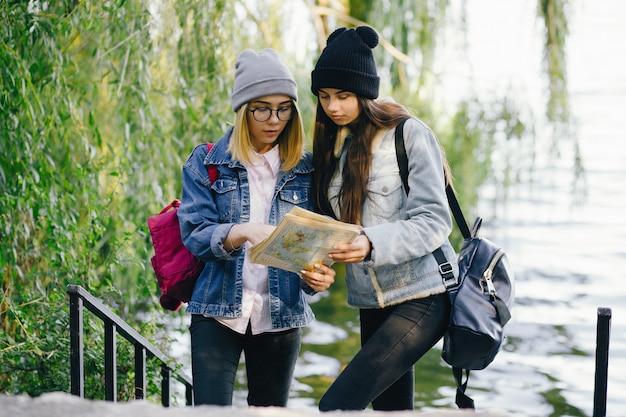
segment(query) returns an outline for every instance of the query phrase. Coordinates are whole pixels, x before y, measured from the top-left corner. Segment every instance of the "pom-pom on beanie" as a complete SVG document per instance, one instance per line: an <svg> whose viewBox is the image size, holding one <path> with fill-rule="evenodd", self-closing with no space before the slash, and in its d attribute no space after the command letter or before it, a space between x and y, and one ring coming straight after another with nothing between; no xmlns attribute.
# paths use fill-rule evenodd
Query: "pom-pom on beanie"
<svg viewBox="0 0 626 417"><path fill-rule="evenodd" d="M267 48L258 53L250 49L247 49L241 52L236 62L235 67L234 86L232 96L232 109L236 112L242 105L262 96L278 94L283 94L288 96L297 101L297 85L288 69L277 52L271 48Z"/></svg>
<svg viewBox="0 0 626 417"><path fill-rule="evenodd" d="M312 80L311 91L317 96L320 88L336 88L354 93L358 96L373 99L378 98L380 80L378 76L372 50L379 42L378 36L373 28L365 26L361 26L354 29L338 28L327 38L327 45L322 52L311 75Z"/></svg>

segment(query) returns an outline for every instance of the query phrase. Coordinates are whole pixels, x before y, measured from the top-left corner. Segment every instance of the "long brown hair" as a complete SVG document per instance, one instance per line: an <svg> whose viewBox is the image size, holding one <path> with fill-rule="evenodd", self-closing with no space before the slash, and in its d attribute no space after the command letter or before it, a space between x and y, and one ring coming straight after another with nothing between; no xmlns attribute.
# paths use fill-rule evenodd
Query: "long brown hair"
<svg viewBox="0 0 626 417"><path fill-rule="evenodd" d="M371 144L377 130L381 128L390 129L395 128L402 120L413 117L407 108L398 103L391 101L375 100L357 97L361 111L357 120L350 125L351 134L350 139L346 139L346 161L343 167L341 187L339 194L339 220L350 223L360 224L362 204L369 197L367 186L372 158ZM313 193L317 208L320 212L335 217L328 199L328 189L333 176L338 168L338 159L334 153L335 144L339 127L325 113L321 105L318 101L314 132L313 149L313 164L315 169L313 179ZM447 179L449 171L444 156L443 161Z"/></svg>

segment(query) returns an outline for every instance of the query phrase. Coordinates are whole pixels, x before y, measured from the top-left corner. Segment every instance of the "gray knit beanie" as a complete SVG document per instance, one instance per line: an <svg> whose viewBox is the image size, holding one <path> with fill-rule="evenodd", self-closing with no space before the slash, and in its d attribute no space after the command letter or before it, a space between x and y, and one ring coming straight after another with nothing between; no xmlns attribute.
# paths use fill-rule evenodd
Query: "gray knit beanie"
<svg viewBox="0 0 626 417"><path fill-rule="evenodd" d="M262 96L278 94L283 94L288 96L297 101L297 85L288 69L277 52L271 48L267 48L258 53L250 49L242 51L237 60L235 66L234 86L232 96L232 109L236 112L242 105Z"/></svg>
<svg viewBox="0 0 626 417"><path fill-rule="evenodd" d="M378 45L379 41L378 35L372 27L361 26L354 29L339 28L329 35L326 46L322 52L311 75L312 80L311 87L312 94L318 95L319 88L336 88L354 93L358 96L373 99L378 98L380 79L377 74L376 66L373 56L372 49Z"/></svg>

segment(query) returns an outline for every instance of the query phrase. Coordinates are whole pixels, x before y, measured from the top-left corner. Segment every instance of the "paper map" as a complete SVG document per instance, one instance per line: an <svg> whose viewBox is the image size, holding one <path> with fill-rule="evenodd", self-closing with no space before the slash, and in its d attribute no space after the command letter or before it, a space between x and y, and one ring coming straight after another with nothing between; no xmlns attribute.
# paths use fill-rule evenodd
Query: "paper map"
<svg viewBox="0 0 626 417"><path fill-rule="evenodd" d="M361 226L344 223L295 206L282 220L274 231L268 238L251 248L250 257L252 262L275 267L298 273L302 270L313 270L315 262L331 266L333 261L328 254L333 251L333 246L338 243L350 242L360 234Z"/></svg>

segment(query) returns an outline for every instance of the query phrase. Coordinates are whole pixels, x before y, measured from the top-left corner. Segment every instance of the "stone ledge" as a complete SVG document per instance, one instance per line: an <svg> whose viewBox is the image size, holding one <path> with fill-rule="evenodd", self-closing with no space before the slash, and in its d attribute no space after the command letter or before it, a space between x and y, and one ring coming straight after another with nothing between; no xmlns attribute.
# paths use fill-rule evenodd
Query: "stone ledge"
<svg viewBox="0 0 626 417"><path fill-rule="evenodd" d="M94 417L229 417L308 417L322 415L318 412L285 408L241 408L210 406L189 407L181 406L166 408L156 404L145 401L134 401L123 403L116 403L83 399L64 392L46 393L35 398L25 395L16 395L0 394L0 414L13 417L65 417L69 416ZM380 412L369 410L354 412L335 412L323 413L324 417L353 416L365 415L369 416L404 417L412 416L455 417L470 415L474 417L507 417L500 411L496 410L480 411L475 413L456 409L448 410L422 412L414 411Z"/></svg>

